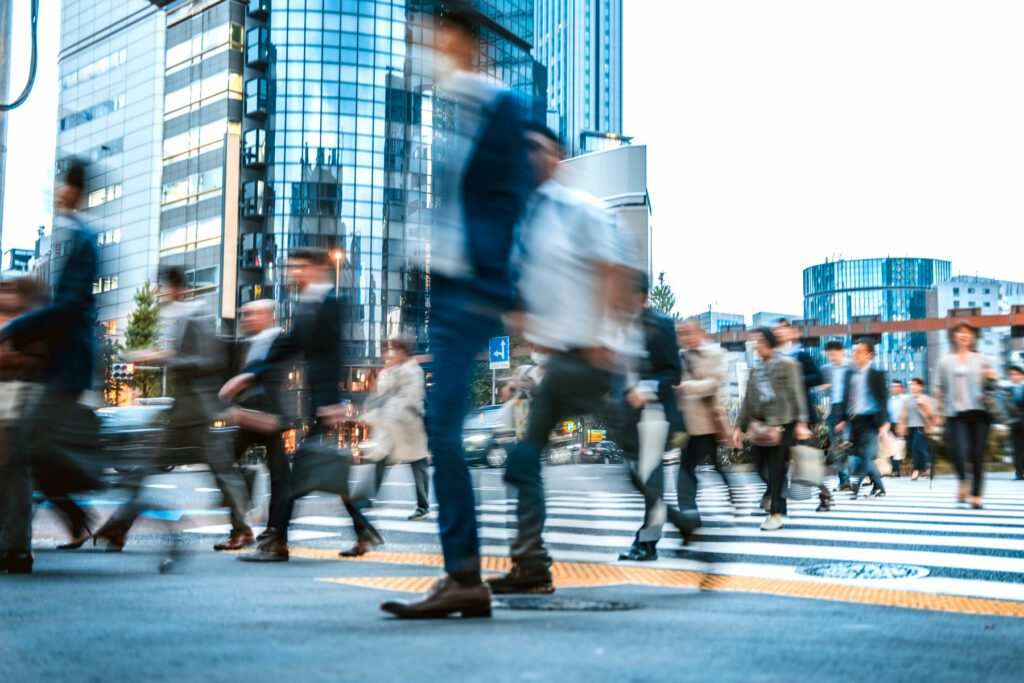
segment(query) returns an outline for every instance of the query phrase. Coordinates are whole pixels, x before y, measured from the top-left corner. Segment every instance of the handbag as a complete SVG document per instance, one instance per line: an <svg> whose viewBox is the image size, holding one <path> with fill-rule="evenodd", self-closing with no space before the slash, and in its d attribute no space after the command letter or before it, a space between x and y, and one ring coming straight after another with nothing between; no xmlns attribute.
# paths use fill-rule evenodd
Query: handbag
<svg viewBox="0 0 1024 683"><path fill-rule="evenodd" d="M713 425L715 430L714 434L715 438L718 443L726 443L730 442L732 433L732 426L726 411L718 405L714 397L706 397L705 399L708 408L711 413Z"/></svg>
<svg viewBox="0 0 1024 683"><path fill-rule="evenodd" d="M1002 390L994 380L988 380L981 396L982 409L986 412L991 423L1004 423L1009 419L1009 415L1004 403Z"/></svg>
<svg viewBox="0 0 1024 683"><path fill-rule="evenodd" d="M749 423L747 433L748 439L753 446L766 447L770 448L779 446L782 438L783 427L779 426L771 426L760 420L752 419Z"/></svg>

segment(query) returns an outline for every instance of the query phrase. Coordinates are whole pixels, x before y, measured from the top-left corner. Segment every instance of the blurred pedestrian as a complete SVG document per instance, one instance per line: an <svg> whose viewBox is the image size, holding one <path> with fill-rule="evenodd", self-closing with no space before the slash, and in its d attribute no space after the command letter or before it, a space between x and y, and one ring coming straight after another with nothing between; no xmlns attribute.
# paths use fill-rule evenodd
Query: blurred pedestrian
<svg viewBox="0 0 1024 683"><path fill-rule="evenodd" d="M427 413L427 430L434 463L435 496L438 504L438 522L446 574L424 598L409 603L385 602L381 608L400 617L443 617L453 613L471 616L490 616L490 593L480 577L480 556L473 486L463 455L462 427L469 408L469 388L474 360L491 335L500 329L501 314L511 308L513 297L510 257L516 227L531 188L532 175L524 147L521 104L510 91L501 89L474 72L481 45L475 14L455 8L441 16L436 28L437 58L453 70L438 82L440 97L454 105L450 128L438 148L438 191L443 197L431 244L431 345L435 381Z"/></svg>
<svg viewBox="0 0 1024 683"><path fill-rule="evenodd" d="M341 333L345 308L329 279L331 275L327 251L318 248L300 247L290 251L286 269L287 282L298 292L289 331L278 335L264 358L255 358L237 375L224 384L220 392L221 401L230 401L243 392L262 384L270 391L274 391L272 384L287 364L303 364L302 375L309 389L310 405L304 409L312 426L303 442L315 443L346 414L347 408L341 404L339 387L341 379L342 357ZM258 545L258 552L239 556L240 560L248 562L279 562L289 560L288 529L296 493L292 488L290 467L284 450L268 452L272 503L267 538Z"/></svg>
<svg viewBox="0 0 1024 683"><path fill-rule="evenodd" d="M234 454L236 463L240 463L246 452L253 448L263 447L269 467L279 465L284 458L284 446L281 434L283 427L281 394L284 382L283 371L274 376L269 372L263 381L239 393L233 400L235 408L227 413L228 421L238 425L234 438ZM269 299L259 299L245 303L240 309L240 330L247 337L234 372L242 372L246 368L265 361L276 339L283 333L276 321L276 303ZM268 540L275 531L268 520L281 518L282 506L286 505L281 488L272 486L267 528L256 538L257 543ZM233 535L226 541L215 545L215 550L237 550L249 544L248 537ZM253 487L249 488L250 499Z"/></svg>
<svg viewBox="0 0 1024 683"><path fill-rule="evenodd" d="M430 515L429 496L429 470L427 438L423 423L425 386L422 368L413 356L416 348L416 340L406 335L398 335L388 341L385 367L378 376L376 388L367 401L360 421L370 426L373 446L366 456L375 463L374 492L379 490L386 467L408 463L412 468L416 499L416 509L407 519L412 520L424 519ZM340 553L344 558L364 555L373 547L383 543L383 537L357 506L345 499L344 504L353 522L357 540L354 546Z"/></svg>
<svg viewBox="0 0 1024 683"><path fill-rule="evenodd" d="M720 433L726 427L719 403L721 389L725 382L727 370L726 354L722 348L711 340L697 318L690 318L676 325L677 335L682 348L680 352L682 379L677 388L682 406L689 439L681 452L677 491L679 510L689 523L687 530L690 534L702 525L697 505L698 478L695 469L709 459L726 486L731 501L732 495L730 483L717 458L718 444L732 435ZM684 534L684 543L688 541L688 534Z"/></svg>
<svg viewBox="0 0 1024 683"><path fill-rule="evenodd" d="M891 459L892 477L900 477L902 460L898 456L899 444L895 441L903 436L895 432L907 405L908 397L905 392L906 387L900 379L894 379L890 385L890 395L887 402L887 413L891 427L888 437L888 449ZM907 453L905 447L903 453Z"/></svg>
<svg viewBox="0 0 1024 683"><path fill-rule="evenodd" d="M1010 382L1008 390L1010 395L1010 424L1014 466L1015 470L1015 479L1019 481L1024 480L1024 368L1018 365L1013 365L1008 368L1007 373Z"/></svg>
<svg viewBox="0 0 1024 683"><path fill-rule="evenodd" d="M33 474L50 466L61 455L60 436L70 420L54 418L75 413L80 396L92 387L94 358L95 318L93 284L98 276L95 232L84 223L76 211L85 191L88 166L80 160L69 160L55 191L57 214L69 222L67 260L59 275L51 303L19 315L0 328L0 345L11 340L17 350L36 342L46 342L42 376L42 388L25 409L5 473L0 483L3 527L0 531L0 572L31 573L33 562L31 549L32 487Z"/></svg>
<svg viewBox="0 0 1024 683"><path fill-rule="evenodd" d="M841 445L847 440L845 431L836 429L837 425L844 422L845 418L842 413L842 406L846 382L850 368L842 342L834 340L826 343L825 351L830 362L821 369L824 382L820 390L827 391L829 399L829 407L826 418L829 440L829 449L828 460L836 469L838 480L836 491L850 491L850 483L848 462Z"/></svg>
<svg viewBox="0 0 1024 683"><path fill-rule="evenodd" d="M843 421L836 426L837 431L842 431L848 421L851 431L850 479L852 498L857 499L864 476L868 476L873 484L869 496L880 497L887 495L881 476L875 463L880 435L890 427L886 409L887 392L885 373L872 367L875 351L874 341L863 337L855 343L853 349L853 364L847 376L842 407Z"/></svg>
<svg viewBox="0 0 1024 683"><path fill-rule="evenodd" d="M523 334L529 343L550 351L542 382L533 393L525 438L515 446L509 456L504 480L516 489L517 535L511 546L512 568L506 575L488 581L493 593L551 593L554 589L550 572L551 558L541 538L546 515L541 460L555 424L570 417L602 411L606 404L614 363L610 328L604 327L622 310L622 269L613 220L596 198L561 185L554 176L563 152L553 131L535 123L528 129L526 141L536 174L537 187L527 209L522 228L522 247L529 258L524 259L518 289L525 322Z"/></svg>
<svg viewBox="0 0 1024 683"><path fill-rule="evenodd" d="M940 406L940 414L946 418L946 433L955 467L960 481L958 500L978 509L982 507L982 493L987 442L991 419L985 408L984 396L986 389L998 379L991 361L976 350L979 330L966 321L960 321L950 330L951 351L941 358L937 370L936 398ZM967 480L967 462L973 465L973 477L970 484Z"/></svg>
<svg viewBox="0 0 1024 683"><path fill-rule="evenodd" d="M130 352L124 358L139 365L165 366L173 400L158 448L151 463L137 463L122 483L130 492L129 500L120 505L94 536L105 542L109 551L118 551L124 548L129 531L145 508L143 481L162 466L198 463L207 464L230 512L231 532L229 540L214 546L219 549L236 549L254 543L253 533L245 518L248 506L244 479L234 464L231 450L213 435L210 428L220 408L216 401L216 393L222 380L226 361L225 350L213 333L211 317L201 300L187 299L188 291L182 270L172 267L163 271L160 293L161 302L162 348Z"/></svg>
<svg viewBox="0 0 1024 683"><path fill-rule="evenodd" d="M808 439L806 392L802 380L803 370L799 363L777 352L778 340L769 328L757 328L753 333L758 361L751 372L733 437L735 448L741 448L744 434L751 440L753 457L762 464L767 473L769 503L768 516L760 527L765 531L777 530L783 526L782 518L786 511L784 492L786 468L794 442Z"/></svg>
<svg viewBox="0 0 1024 683"><path fill-rule="evenodd" d="M906 439L907 451L912 457L912 480L917 480L922 473L929 475L931 466L931 459L928 435L931 431L935 416L931 398L926 393L923 379L916 377L910 380L911 394L904 400L902 411L898 419L897 433Z"/></svg>
<svg viewBox="0 0 1024 683"><path fill-rule="evenodd" d="M612 397L619 402L613 439L622 449L629 465L630 478L644 497L645 509L644 520L630 547L618 557L622 561L652 561L658 558L656 545L660 541L669 510L663 499L664 487L664 468L662 454L667 448L684 446L686 437L686 424L677 402L676 388L681 379L681 359L672 320L647 305L650 283L646 273L634 270L627 279L629 283L626 312L642 345L635 364L626 374L624 382L618 381ZM649 402L657 405L668 424L667 443L657 445L657 459L652 468L641 456L640 425L643 412ZM688 540L699 521L689 517L684 519L679 511L680 531ZM645 396L645 386L650 386L651 396Z"/></svg>
<svg viewBox="0 0 1024 683"><path fill-rule="evenodd" d="M822 422L814 397L814 389L824 382L823 376L809 352L802 347L800 329L787 320L782 318L776 326L774 331L781 344L780 352L795 361L801 366L808 420L807 425L812 434L816 426ZM819 504L816 511L824 512L831 510L832 496L824 482L819 482Z"/></svg>

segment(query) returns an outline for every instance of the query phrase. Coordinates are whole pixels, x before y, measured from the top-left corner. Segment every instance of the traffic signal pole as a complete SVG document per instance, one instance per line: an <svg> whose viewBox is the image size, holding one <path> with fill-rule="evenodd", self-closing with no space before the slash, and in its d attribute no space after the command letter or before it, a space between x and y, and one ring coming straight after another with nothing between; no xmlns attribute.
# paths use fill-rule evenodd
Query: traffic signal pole
<svg viewBox="0 0 1024 683"><path fill-rule="evenodd" d="M10 95L10 59L12 35L12 28L13 0L0 0L0 102L6 103ZM3 235L3 217L4 193L6 182L7 124L9 113L4 111L0 110L0 247L2 247Z"/></svg>

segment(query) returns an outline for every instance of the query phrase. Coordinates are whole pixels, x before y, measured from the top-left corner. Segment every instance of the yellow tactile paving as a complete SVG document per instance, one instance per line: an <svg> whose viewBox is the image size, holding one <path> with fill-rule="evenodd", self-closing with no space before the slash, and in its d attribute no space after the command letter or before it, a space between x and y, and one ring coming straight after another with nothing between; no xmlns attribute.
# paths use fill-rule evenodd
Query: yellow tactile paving
<svg viewBox="0 0 1024 683"><path fill-rule="evenodd" d="M680 570L658 569L590 563L555 562L552 568L553 581L558 588L591 587L631 584L661 587L759 593L813 599L944 612L1024 618L1024 602L947 595L822 582L731 576ZM439 554L387 552L372 553L358 558L339 558L336 551L302 548L291 548L292 556L312 559L353 560L358 561L442 568L444 559ZM361 577L320 579L325 581L378 589L413 593L426 591L438 577ZM483 571L504 572L510 565L508 558L490 556L482 558Z"/></svg>

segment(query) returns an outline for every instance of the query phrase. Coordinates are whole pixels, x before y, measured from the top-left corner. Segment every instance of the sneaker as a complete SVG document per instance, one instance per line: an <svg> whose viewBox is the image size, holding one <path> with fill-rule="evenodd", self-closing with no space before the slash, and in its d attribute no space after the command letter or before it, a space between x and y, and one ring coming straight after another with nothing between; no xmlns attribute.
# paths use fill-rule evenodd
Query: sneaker
<svg viewBox="0 0 1024 683"><path fill-rule="evenodd" d="M410 521L415 521L429 518L431 512L427 509L418 508L406 519Z"/></svg>
<svg viewBox="0 0 1024 683"><path fill-rule="evenodd" d="M783 525L781 517L770 516L765 519L760 528L763 531L771 531L780 529Z"/></svg>
<svg viewBox="0 0 1024 683"><path fill-rule="evenodd" d="M489 579L485 582L490 586L492 594L511 594L515 593L538 594L549 594L555 591L550 570L545 567L528 567L513 563L511 571L503 576Z"/></svg>
<svg viewBox="0 0 1024 683"><path fill-rule="evenodd" d="M878 498L886 496L886 490L882 489L873 488L868 495L871 497Z"/></svg>

